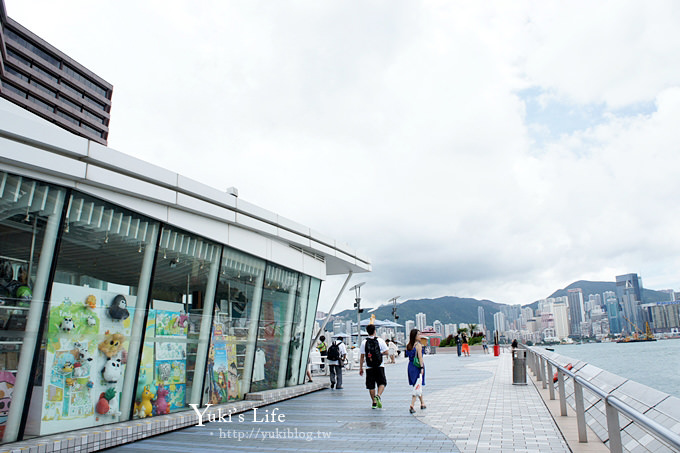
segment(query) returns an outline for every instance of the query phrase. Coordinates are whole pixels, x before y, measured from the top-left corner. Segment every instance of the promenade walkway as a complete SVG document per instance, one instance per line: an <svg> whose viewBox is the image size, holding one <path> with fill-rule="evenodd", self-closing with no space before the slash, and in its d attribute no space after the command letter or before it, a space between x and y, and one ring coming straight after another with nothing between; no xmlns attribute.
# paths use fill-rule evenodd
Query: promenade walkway
<svg viewBox="0 0 680 453"><path fill-rule="evenodd" d="M425 399L428 408L409 415L410 391L406 378L405 361L386 366L388 386L383 396L383 409L371 409L371 401L356 370L345 373L344 390L326 389L245 413L233 415L231 421L209 423L204 426L195 426L111 449L112 452L203 452L224 451L245 452L262 451L285 452L414 452L567 452L571 451L532 382L525 386L512 385L511 356L505 353L500 356L477 354L468 357L446 354L426 356L426 376ZM329 380L326 376L315 376L315 380Z"/></svg>

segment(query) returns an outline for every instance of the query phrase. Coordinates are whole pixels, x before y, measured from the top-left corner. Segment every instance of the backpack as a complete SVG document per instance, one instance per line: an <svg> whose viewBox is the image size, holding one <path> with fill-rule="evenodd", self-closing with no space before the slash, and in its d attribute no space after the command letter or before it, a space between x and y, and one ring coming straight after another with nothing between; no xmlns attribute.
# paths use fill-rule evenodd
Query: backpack
<svg viewBox="0 0 680 453"><path fill-rule="evenodd" d="M329 361L338 361L340 358L340 354L339 347L334 341L333 343L328 350L327 359Z"/></svg>
<svg viewBox="0 0 680 453"><path fill-rule="evenodd" d="M382 363L382 355L379 342L377 338L366 338L365 351L366 361L367 367L379 367Z"/></svg>

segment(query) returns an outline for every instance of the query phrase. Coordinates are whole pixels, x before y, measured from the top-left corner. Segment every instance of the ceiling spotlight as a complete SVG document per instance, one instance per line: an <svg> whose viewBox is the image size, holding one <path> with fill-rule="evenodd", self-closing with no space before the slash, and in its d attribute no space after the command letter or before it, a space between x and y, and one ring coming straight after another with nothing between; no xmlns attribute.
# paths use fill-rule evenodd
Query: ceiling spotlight
<svg viewBox="0 0 680 453"><path fill-rule="evenodd" d="M174 258L170 260L169 267L171 268L175 268L179 262L179 260Z"/></svg>

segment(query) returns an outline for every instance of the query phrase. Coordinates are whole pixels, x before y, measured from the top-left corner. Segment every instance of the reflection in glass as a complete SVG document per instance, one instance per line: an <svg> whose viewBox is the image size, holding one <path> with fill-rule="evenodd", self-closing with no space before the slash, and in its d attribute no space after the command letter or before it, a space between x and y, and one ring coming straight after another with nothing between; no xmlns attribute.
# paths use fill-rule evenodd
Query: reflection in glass
<svg viewBox="0 0 680 453"><path fill-rule="evenodd" d="M17 440L23 410L37 341L58 228L63 209L65 190L22 177L0 172L0 328L0 385L3 406L0 410L0 437L4 442Z"/></svg>
<svg viewBox="0 0 680 453"><path fill-rule="evenodd" d="M258 391L284 387L292 320L295 305L298 273L270 264L266 269L257 336L257 346L253 365L251 391Z"/></svg>
<svg viewBox="0 0 680 453"><path fill-rule="evenodd" d="M261 296L265 265L264 261L225 247L223 255L218 288L215 299L213 327L204 386L205 390L204 403L217 404L242 399L247 387L246 381L248 364L252 367L253 357L248 360L246 355L254 353L255 339L250 345L248 341L248 330L256 300L258 308ZM255 323L259 311L255 311Z"/></svg>
<svg viewBox="0 0 680 453"><path fill-rule="evenodd" d="M286 378L286 385L289 386L297 385L303 345L302 338L304 333L303 331L305 324L306 311L308 300L311 276L301 275L298 279L297 297L295 305L295 311L291 321L291 330L290 335L286 338L290 338L288 354L288 360Z"/></svg>
<svg viewBox="0 0 680 453"><path fill-rule="evenodd" d="M201 389L204 366L195 374L204 308L208 308L207 316L211 314L221 247L206 240L170 227L163 227L159 240L150 306L148 310L134 406L134 418L140 418L165 414L187 407L189 403L199 403L191 400L194 382ZM207 352L207 333L205 352Z"/></svg>
<svg viewBox="0 0 680 453"><path fill-rule="evenodd" d="M302 352L302 357L306 359L309 357L309 352L313 338L314 328L313 328L316 316L316 313L321 284L321 280L315 278L311 278L310 286L306 308L305 324L303 329ZM298 384L304 384L305 374L307 366L306 360L303 360L300 365Z"/></svg>

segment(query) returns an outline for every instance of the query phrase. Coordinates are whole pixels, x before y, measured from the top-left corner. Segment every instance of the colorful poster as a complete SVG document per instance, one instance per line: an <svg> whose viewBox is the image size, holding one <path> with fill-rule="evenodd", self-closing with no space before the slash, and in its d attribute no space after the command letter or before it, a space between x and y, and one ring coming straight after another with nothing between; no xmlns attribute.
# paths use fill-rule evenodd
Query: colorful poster
<svg viewBox="0 0 680 453"><path fill-rule="evenodd" d="M131 325L136 300L134 296L85 287L53 283L47 333L47 344L43 377L43 399L40 418L39 436L117 421L119 416L118 407L119 395L122 389Z"/></svg>
<svg viewBox="0 0 680 453"><path fill-rule="evenodd" d="M160 385L181 384L186 383L186 360L156 360L156 384Z"/></svg>
<svg viewBox="0 0 680 453"><path fill-rule="evenodd" d="M177 336L186 337L188 332L189 318L183 310L179 312L162 310L156 310L156 336Z"/></svg>
<svg viewBox="0 0 680 453"><path fill-rule="evenodd" d="M8 371L0 371L0 441L4 435L5 426L9 412L15 381L15 374Z"/></svg>
<svg viewBox="0 0 680 453"><path fill-rule="evenodd" d="M154 309L149 312L149 320L153 319L153 323L147 322L147 335L143 350L142 365L144 380L140 374L139 384L137 388L138 403L142 401L141 396L146 387L155 395L153 409L153 415L157 415L159 398L164 399L159 413L168 413L164 410L184 408L186 396L187 338L189 319L183 311L175 311Z"/></svg>
<svg viewBox="0 0 680 453"><path fill-rule="evenodd" d="M154 351L155 324L156 318L155 310L150 310L147 317L145 340L143 344L142 355L140 361L140 370L136 395L137 395L137 400L141 400L141 397L144 387L149 386L151 390L154 390L155 382Z"/></svg>

